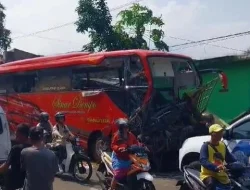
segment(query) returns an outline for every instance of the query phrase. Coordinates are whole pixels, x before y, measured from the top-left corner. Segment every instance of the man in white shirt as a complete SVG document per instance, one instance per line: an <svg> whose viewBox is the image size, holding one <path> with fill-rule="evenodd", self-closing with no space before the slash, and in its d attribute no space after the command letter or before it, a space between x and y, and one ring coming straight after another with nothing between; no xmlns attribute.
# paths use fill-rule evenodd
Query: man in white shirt
<svg viewBox="0 0 250 190"><path fill-rule="evenodd" d="M61 173L62 171L61 164L65 156L64 156L66 152L65 148L66 140L69 139L73 140L75 137L70 131L65 123L65 116L63 113L59 112L55 114L55 119L57 123L56 124L53 128L52 133L53 138L52 145L52 146L56 147L54 148L58 153L57 155L59 159L59 169Z"/></svg>

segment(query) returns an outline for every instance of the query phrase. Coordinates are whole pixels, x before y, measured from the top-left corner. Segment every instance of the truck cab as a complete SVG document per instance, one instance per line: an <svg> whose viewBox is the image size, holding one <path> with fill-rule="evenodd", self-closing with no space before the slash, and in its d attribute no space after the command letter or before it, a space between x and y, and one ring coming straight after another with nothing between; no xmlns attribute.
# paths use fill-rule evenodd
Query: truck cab
<svg viewBox="0 0 250 190"><path fill-rule="evenodd" d="M4 111L0 106L0 163L2 163L6 161L8 157L9 153L11 149L11 142L9 128L8 122Z"/></svg>
<svg viewBox="0 0 250 190"><path fill-rule="evenodd" d="M228 148L230 152L232 152L238 143L242 141L248 141L250 144L250 114L236 121L226 128L222 141L225 143ZM183 166L187 165L195 161L199 161L200 151L201 147L203 143L208 141L210 140L210 136L208 135L206 136L200 136L189 138L182 144L182 146L179 151L179 168L181 172L183 167Z"/></svg>

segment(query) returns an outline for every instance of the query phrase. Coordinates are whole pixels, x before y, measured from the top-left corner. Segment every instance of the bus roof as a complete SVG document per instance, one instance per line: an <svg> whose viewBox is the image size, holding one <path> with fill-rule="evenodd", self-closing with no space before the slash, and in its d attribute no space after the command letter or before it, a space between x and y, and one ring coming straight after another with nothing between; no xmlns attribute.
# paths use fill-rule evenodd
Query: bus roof
<svg viewBox="0 0 250 190"><path fill-rule="evenodd" d="M27 59L16 61L10 62L0 65L2 67L7 67L11 65L15 65L32 64L38 62L46 62L50 61L63 59L75 57L85 55L91 54L87 52L78 52L76 53L71 53L59 55L56 55L44 57L39 57L35 58Z"/></svg>
<svg viewBox="0 0 250 190"><path fill-rule="evenodd" d="M131 49L133 50L121 50L117 51L101 52L90 54L88 55L91 56L99 56L101 55L106 57L108 56L112 57L113 56L123 56L137 54L144 57L151 56L169 56L181 58L187 59L191 59L192 58L184 55L171 53L159 51L151 50Z"/></svg>
<svg viewBox="0 0 250 190"><path fill-rule="evenodd" d="M30 71L34 70L38 70L48 68L52 68L70 66L74 66L83 64L90 65L97 65L102 62L105 58L109 57L124 56L134 55L136 54L143 57L152 56L168 56L181 58L186 59L191 59L190 57L177 54L174 54L165 52L145 50L122 50L120 51L101 52L89 54L91 53L81 53L61 55L57 56L49 57L38 58L25 60L4 64L0 67L0 73L10 73Z"/></svg>

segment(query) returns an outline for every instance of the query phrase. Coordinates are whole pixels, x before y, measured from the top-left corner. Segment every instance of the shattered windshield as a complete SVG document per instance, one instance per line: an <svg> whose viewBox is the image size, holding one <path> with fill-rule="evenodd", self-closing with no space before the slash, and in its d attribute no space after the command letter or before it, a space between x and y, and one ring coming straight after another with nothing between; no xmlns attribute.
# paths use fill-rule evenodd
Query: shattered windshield
<svg viewBox="0 0 250 190"><path fill-rule="evenodd" d="M162 57L149 57L148 60L152 75L153 81L153 85L156 90L161 91L161 93L166 99L171 100L172 100L178 96L180 91L189 88L195 88L199 86L200 82L194 67L190 60L185 59L181 58L165 57L160 56Z"/></svg>

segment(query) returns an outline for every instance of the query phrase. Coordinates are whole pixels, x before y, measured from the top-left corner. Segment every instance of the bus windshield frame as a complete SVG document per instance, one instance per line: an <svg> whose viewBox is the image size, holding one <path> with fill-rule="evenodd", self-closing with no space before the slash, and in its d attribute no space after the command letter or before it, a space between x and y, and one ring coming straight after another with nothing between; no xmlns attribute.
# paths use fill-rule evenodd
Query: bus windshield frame
<svg viewBox="0 0 250 190"><path fill-rule="evenodd" d="M148 56L147 59L148 64L151 74L153 87L156 91L160 91L162 95L171 99L175 99L180 93L180 91L188 89L196 89L200 87L202 82L197 70L192 60L190 59L186 59L181 57L165 56L159 56Z"/></svg>

